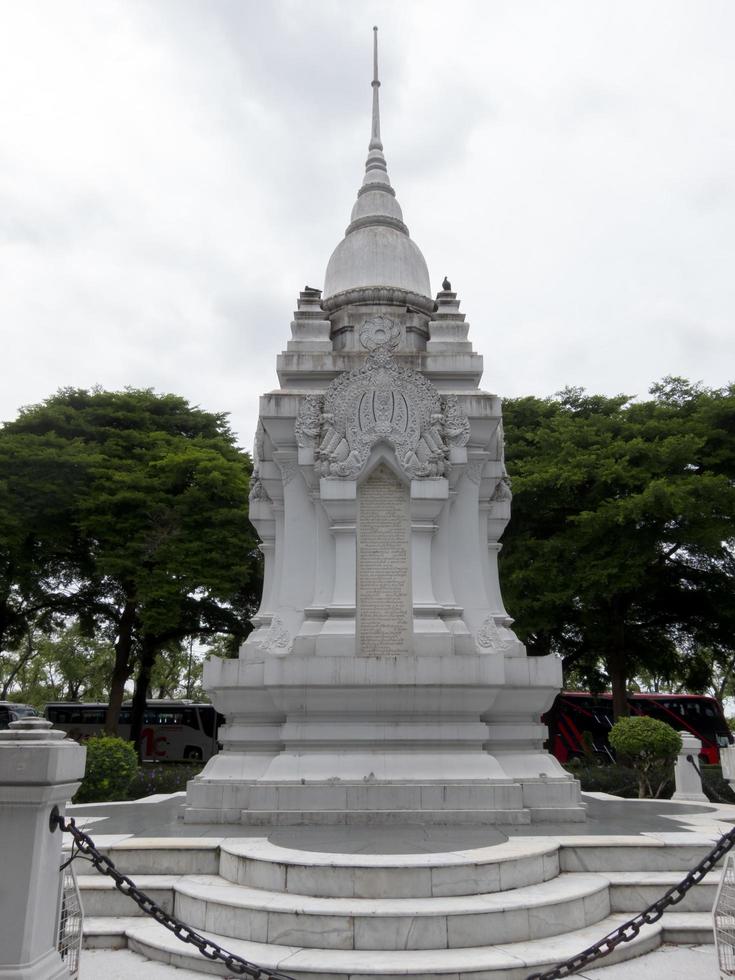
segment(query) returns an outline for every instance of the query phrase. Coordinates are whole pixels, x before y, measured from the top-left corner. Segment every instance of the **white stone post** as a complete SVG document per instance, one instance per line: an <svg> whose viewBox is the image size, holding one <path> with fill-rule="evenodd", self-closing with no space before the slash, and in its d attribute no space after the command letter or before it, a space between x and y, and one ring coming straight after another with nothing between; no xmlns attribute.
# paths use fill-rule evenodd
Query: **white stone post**
<svg viewBox="0 0 735 980"><path fill-rule="evenodd" d="M69 974L56 949L57 910L62 839L61 831L50 832L49 818L55 804L63 814L65 805L79 786L84 773L86 749L66 738L66 733L53 729L50 722L38 717L12 722L9 730L0 732L0 853L2 857L2 912L0 916L0 980L68 980Z"/></svg>
<svg viewBox="0 0 735 980"><path fill-rule="evenodd" d="M701 749L701 740L687 732L680 732L682 744L675 766L675 792L671 799L678 800L698 801L709 802L702 790L702 784L699 770L699 753ZM692 766L692 760L696 764Z"/></svg>

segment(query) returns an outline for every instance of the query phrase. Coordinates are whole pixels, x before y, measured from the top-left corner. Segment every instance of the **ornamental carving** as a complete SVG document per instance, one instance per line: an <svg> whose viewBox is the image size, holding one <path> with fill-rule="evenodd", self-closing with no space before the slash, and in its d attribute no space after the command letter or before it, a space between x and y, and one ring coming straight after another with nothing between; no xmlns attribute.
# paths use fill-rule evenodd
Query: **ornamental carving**
<svg viewBox="0 0 735 980"><path fill-rule="evenodd" d="M254 470L252 475L249 496L249 500L251 503L255 501L263 501L267 503L272 503L271 499L265 488L257 470Z"/></svg>
<svg viewBox="0 0 735 980"><path fill-rule="evenodd" d="M470 434L470 424L468 418L460 411L457 396L447 396L443 401L444 415L443 419L445 440L450 447L462 447L467 444Z"/></svg>
<svg viewBox="0 0 735 980"><path fill-rule="evenodd" d="M372 353L379 350L390 351L396 350L400 344L401 338L401 327L390 318L382 314L366 319L359 332L360 343L367 350Z"/></svg>
<svg viewBox="0 0 735 980"><path fill-rule="evenodd" d="M254 443L254 468L257 469L259 464L264 459L264 446L265 432L262 419L259 419L257 425Z"/></svg>
<svg viewBox="0 0 735 980"><path fill-rule="evenodd" d="M289 484L295 477L298 471L298 464L296 460L288 459L286 460L276 460L278 466L281 472L283 484L285 486Z"/></svg>
<svg viewBox="0 0 735 980"><path fill-rule="evenodd" d="M480 653L505 653L511 650L514 644L513 634L506 627L500 628L491 614L484 621L475 635L476 645Z"/></svg>
<svg viewBox="0 0 735 980"><path fill-rule="evenodd" d="M387 348L392 341L388 331L386 345L373 351L361 368L339 375L322 396L307 396L304 400L294 429L300 448L315 447L315 469L322 476L355 479L367 462L373 446L384 441L393 448L398 464L411 479L443 476L448 470L449 446L464 446L469 436L469 423L459 410L456 398L449 397L443 402L435 386L420 373L397 364ZM317 410L319 414L318 442L315 435Z"/></svg>
<svg viewBox="0 0 735 980"><path fill-rule="evenodd" d="M308 395L303 399L298 416L295 423L294 430L298 445L302 448L315 448L319 440L321 428L321 407L322 397L315 395Z"/></svg>
<svg viewBox="0 0 735 980"><path fill-rule="evenodd" d="M265 435L262 420L259 419L255 436L253 456L253 468L250 487L249 498L250 502L257 501L272 502L261 480L259 465L264 455L264 439Z"/></svg>
<svg viewBox="0 0 735 980"><path fill-rule="evenodd" d="M275 614L272 618L270 626L263 640L263 646L272 654L281 656L289 654L292 648L293 642L292 638L281 618Z"/></svg>
<svg viewBox="0 0 735 980"><path fill-rule="evenodd" d="M497 502L506 501L510 501L512 498L511 484L510 479L507 475L503 475L496 485L491 500Z"/></svg>
<svg viewBox="0 0 735 980"><path fill-rule="evenodd" d="M477 460L472 458L467 464L465 468L465 474L471 482L477 485L481 483L483 471L485 467L485 459Z"/></svg>

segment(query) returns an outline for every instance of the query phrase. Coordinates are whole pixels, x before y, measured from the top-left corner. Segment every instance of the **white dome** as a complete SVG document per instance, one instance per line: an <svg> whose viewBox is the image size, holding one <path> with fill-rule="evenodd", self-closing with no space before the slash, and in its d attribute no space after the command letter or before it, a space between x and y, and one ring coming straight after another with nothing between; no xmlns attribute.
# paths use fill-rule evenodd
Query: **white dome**
<svg viewBox="0 0 735 980"><path fill-rule="evenodd" d="M325 277L324 299L354 288L361 287L381 286L398 288L427 297L431 296L430 280L426 262L419 248L403 230L380 223L370 223L358 227L348 233L333 252L328 264Z"/></svg>

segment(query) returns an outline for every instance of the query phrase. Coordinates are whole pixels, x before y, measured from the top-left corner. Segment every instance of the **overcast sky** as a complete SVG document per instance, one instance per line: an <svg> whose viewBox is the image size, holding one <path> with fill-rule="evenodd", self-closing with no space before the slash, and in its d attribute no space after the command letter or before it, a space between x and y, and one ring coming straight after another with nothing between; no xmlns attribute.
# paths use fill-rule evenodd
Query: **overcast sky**
<svg viewBox="0 0 735 980"><path fill-rule="evenodd" d="M306 284L321 287L328 258L343 234L363 171L370 129L371 27L380 25L382 130L389 171L411 233L426 257L435 290L448 274L471 324L471 340L485 358L484 388L505 396L552 394L565 385L644 396L653 380L675 373L716 386L735 379L735 4L727 0L542 0L399 0L83 0L1 0L0 10L0 421L64 386L147 387L179 393L207 410L228 411L243 446L251 446L259 393L277 386L274 361L288 338L297 292Z"/></svg>

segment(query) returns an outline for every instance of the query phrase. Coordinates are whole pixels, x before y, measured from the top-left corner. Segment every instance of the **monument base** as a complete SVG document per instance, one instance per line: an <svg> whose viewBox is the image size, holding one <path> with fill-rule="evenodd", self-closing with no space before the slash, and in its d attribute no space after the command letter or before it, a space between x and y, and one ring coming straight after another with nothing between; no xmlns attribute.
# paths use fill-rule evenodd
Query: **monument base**
<svg viewBox="0 0 735 980"><path fill-rule="evenodd" d="M586 817L578 784L542 746L546 728L537 720L555 694L558 662L550 658L508 660L496 655L369 657L301 657L293 655L260 661L209 659L205 681L217 707L230 721L221 730L223 749L187 787L187 823L229 823L256 826L394 826L401 824L524 825L552 820L581 821Z"/></svg>

